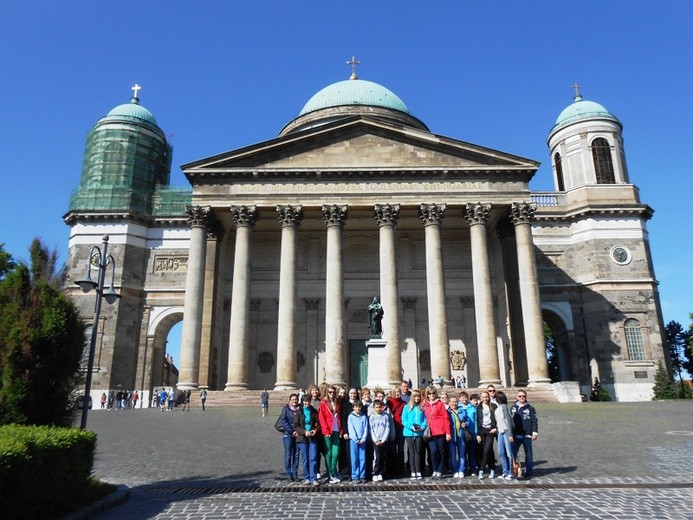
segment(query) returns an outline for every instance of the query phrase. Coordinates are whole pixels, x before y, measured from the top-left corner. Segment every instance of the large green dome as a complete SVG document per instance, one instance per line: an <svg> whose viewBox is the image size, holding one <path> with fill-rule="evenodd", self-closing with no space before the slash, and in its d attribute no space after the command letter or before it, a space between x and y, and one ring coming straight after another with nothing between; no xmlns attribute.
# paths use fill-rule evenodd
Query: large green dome
<svg viewBox="0 0 693 520"><path fill-rule="evenodd" d="M409 110L399 97L385 87L373 82L357 79L351 79L332 84L317 92L305 105L299 115L303 115L323 108L353 105L361 105L381 107L400 111L409 114Z"/></svg>
<svg viewBox="0 0 693 520"><path fill-rule="evenodd" d="M581 120L592 119L608 119L620 123L617 117L612 114L604 107L600 104L592 101L583 100L582 96L578 95L573 103L567 107L560 113L552 130L553 131L565 126Z"/></svg>
<svg viewBox="0 0 693 520"><path fill-rule="evenodd" d="M117 106L110 111L104 119L133 118L138 119L156 126L158 125L152 113L148 110L139 104L139 98L133 97L129 104L128 103Z"/></svg>

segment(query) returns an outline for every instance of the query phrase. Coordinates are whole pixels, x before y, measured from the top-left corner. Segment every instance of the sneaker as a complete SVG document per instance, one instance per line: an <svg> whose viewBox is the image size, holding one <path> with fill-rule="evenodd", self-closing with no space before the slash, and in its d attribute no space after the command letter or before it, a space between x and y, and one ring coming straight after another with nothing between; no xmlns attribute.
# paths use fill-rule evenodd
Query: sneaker
<svg viewBox="0 0 693 520"><path fill-rule="evenodd" d="M496 478L496 474L495 470L491 470L489 476L490 479L492 479Z"/></svg>
<svg viewBox="0 0 693 520"><path fill-rule="evenodd" d="M416 478L417 480L421 480L422 478L422 474L420 473L416 473Z"/></svg>
<svg viewBox="0 0 693 520"><path fill-rule="evenodd" d="M310 480L308 479L307 479L303 481L303 485L306 485L307 486L311 484Z"/></svg>
<svg viewBox="0 0 693 520"><path fill-rule="evenodd" d="M312 486L316 487L320 485L318 481L317 480L312 482Z"/></svg>
<svg viewBox="0 0 693 520"><path fill-rule="evenodd" d="M417 475L416 473L411 473L410 479L416 479Z"/></svg>
<svg viewBox="0 0 693 520"><path fill-rule="evenodd" d="M316 479L319 480L321 479L321 474L318 472L316 475Z"/></svg>
<svg viewBox="0 0 693 520"><path fill-rule="evenodd" d="M512 481L513 480L513 476L510 474L507 475L503 478L508 481Z"/></svg>
<svg viewBox="0 0 693 520"><path fill-rule="evenodd" d="M340 483L340 479L337 477L330 477L330 483L333 484Z"/></svg>
<svg viewBox="0 0 693 520"><path fill-rule="evenodd" d="M482 472L481 470L478 474L478 478L479 480L483 480L484 478L483 470Z"/></svg>

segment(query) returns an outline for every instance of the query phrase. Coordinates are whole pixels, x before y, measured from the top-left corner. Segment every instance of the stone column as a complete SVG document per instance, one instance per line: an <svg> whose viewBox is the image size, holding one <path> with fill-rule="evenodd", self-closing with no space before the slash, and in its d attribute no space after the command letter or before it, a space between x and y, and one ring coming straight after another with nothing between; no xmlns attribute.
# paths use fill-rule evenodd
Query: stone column
<svg viewBox="0 0 693 520"><path fill-rule="evenodd" d="M419 216L425 227L426 271L430 351L431 357L431 376L434 380L441 375L449 385L451 380L449 342L448 338L446 308L446 300L440 229L444 216L445 204L421 204Z"/></svg>
<svg viewBox="0 0 693 520"><path fill-rule="evenodd" d="M479 387L491 384L501 384L500 376L495 323L494 319L487 237L487 225L491 204L477 204L467 204L464 216L470 227L470 239L472 258L472 266L474 297L475 318L477 338L477 347L479 363Z"/></svg>
<svg viewBox="0 0 693 520"><path fill-rule="evenodd" d="M531 222L535 210L535 206L525 202L511 204L511 218L515 227L520 293L525 341L527 356L529 386L551 383L549 375L546 354L540 298L534 249L531 231Z"/></svg>
<svg viewBox="0 0 693 520"><path fill-rule="evenodd" d="M376 204L374 210L374 215L379 227L379 253L380 275L380 299L384 312L382 323L383 337L387 342L385 349L385 377L390 385L395 385L400 383L402 379L402 369L400 339L400 325L395 233L395 228L399 215L400 205Z"/></svg>
<svg viewBox="0 0 693 520"><path fill-rule="evenodd" d="M344 224L347 218L347 206L329 205L323 205L323 219L327 228L326 279L326 303L325 316L326 324L325 337L326 359L326 382L333 385L346 386L346 325L344 307L343 252L342 238Z"/></svg>
<svg viewBox="0 0 693 520"><path fill-rule="evenodd" d="M277 358L277 379L275 385L275 390L291 390L297 388L296 319L297 285L297 238L298 228L303 217L303 211L301 206L281 205L277 207L278 217L282 227L278 314Z"/></svg>
<svg viewBox="0 0 693 520"><path fill-rule="evenodd" d="M191 227L191 232L186 281L184 304L184 319L182 331L179 376L177 387L181 389L197 389L198 385L203 304L204 288L204 277L206 253L207 227L211 211L210 206L188 206L186 210L188 214L188 222Z"/></svg>
<svg viewBox="0 0 693 520"><path fill-rule="evenodd" d="M228 378L224 390L246 389L248 384L249 333L250 319L250 251L252 230L258 217L257 206L230 206L236 230L232 293L230 327L228 370Z"/></svg>

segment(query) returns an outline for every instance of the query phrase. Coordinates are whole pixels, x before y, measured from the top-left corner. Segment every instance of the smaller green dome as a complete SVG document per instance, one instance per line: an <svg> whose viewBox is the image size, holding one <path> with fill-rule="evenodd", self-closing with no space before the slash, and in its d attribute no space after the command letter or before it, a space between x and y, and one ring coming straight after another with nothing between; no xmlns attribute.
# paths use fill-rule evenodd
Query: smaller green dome
<svg viewBox="0 0 693 520"><path fill-rule="evenodd" d="M399 97L385 87L373 82L357 79L350 79L329 85L318 92L305 104L299 115L303 115L324 108L349 105L361 105L382 107L397 110L409 114L409 110Z"/></svg>
<svg viewBox="0 0 693 520"><path fill-rule="evenodd" d="M104 119L114 118L134 118L139 119L156 126L158 125L152 113L148 110L139 104L139 100L137 97L133 97L129 103L124 104L117 106L110 111Z"/></svg>
<svg viewBox="0 0 693 520"><path fill-rule="evenodd" d="M609 112L601 104L591 101L583 100L582 96L578 95L573 103L567 107L560 113L552 130L556 130L560 127L582 120L591 119L609 119L621 124L617 117Z"/></svg>

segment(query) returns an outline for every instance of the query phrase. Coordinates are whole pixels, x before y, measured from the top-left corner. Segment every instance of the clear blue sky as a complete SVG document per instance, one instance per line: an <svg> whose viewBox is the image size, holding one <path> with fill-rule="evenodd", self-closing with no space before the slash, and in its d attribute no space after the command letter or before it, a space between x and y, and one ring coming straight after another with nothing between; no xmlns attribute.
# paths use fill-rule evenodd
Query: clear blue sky
<svg viewBox="0 0 693 520"><path fill-rule="evenodd" d="M531 186L535 190L553 189L546 138L559 112L572 101L574 81L581 84L584 98L599 102L622 120L630 178L640 189L642 201L656 210L648 226L665 321L676 320L687 326L692 311L691 242L692 146L693 2L606 1L558 2L554 0L527 2L285 1L245 2L83 1L43 2L0 0L0 157L2 218L0 241L16 258L25 259L30 241L39 235L66 260L69 231L61 218L67 209L71 190L78 185L86 135L94 123L116 105L129 101L133 83L142 84L141 103L151 111L174 145L172 185L188 186L178 165L274 137L313 94L326 85L347 78L351 69L344 63L354 54L361 62L359 77L379 83L396 93L434 132L543 162Z"/></svg>

